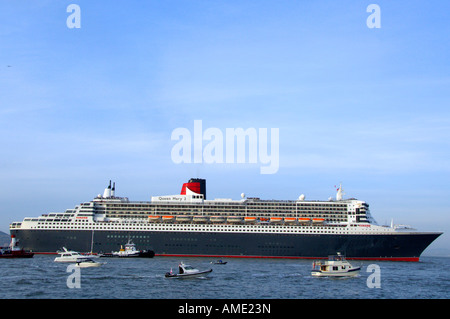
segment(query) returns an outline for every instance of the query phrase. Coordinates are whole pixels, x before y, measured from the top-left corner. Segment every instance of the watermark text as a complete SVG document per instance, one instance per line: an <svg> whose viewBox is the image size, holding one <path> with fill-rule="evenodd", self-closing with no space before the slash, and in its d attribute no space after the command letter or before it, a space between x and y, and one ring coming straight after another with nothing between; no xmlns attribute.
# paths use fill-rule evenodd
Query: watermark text
<svg viewBox="0 0 450 319"><path fill-rule="evenodd" d="M379 265L375 264L371 264L367 267L366 272L373 272L368 277L366 281L367 287L370 288L381 288L381 270Z"/></svg>
<svg viewBox="0 0 450 319"><path fill-rule="evenodd" d="M173 162L177 164L182 163L202 163L211 164L215 163L240 164L245 163L254 164L261 163L260 174L275 174L279 168L279 128L270 128L270 143L267 128L248 128L244 130L243 128L226 128L224 133L220 128L208 128L203 131L203 125L202 120L195 120L194 123L193 135L188 128L177 128L172 131L171 140L178 141L173 147L171 151L171 157Z"/></svg>
<svg viewBox="0 0 450 319"><path fill-rule="evenodd" d="M81 272L79 267L75 267L77 266L75 264L71 264L67 266L66 272L71 273L68 277L66 281L67 287L72 289L73 288L81 288Z"/></svg>

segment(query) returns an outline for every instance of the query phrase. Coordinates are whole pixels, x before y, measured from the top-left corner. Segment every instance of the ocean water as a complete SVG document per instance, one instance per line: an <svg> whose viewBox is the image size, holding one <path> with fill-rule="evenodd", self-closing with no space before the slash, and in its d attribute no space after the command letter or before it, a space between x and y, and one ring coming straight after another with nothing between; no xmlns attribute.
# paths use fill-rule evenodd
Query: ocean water
<svg viewBox="0 0 450 319"><path fill-rule="evenodd" d="M312 261L305 260L261 259L226 259L227 265L211 264L212 259L204 258L183 258L165 257L125 259L109 258L97 259L107 263L101 267L80 269L79 288L73 286L75 273L68 268L69 264L53 262L55 256L37 255L30 259L0 259L0 299L180 299L354 299L448 299L450 295L450 258L440 257L422 257L420 262L384 262L350 261L353 265L361 265L362 269L359 276L350 278L315 278L310 275ZM186 279L165 278L164 274L172 268L176 273L178 264L181 260L199 269L213 268L213 272L206 277ZM373 264L379 266L379 273L369 271ZM371 288L375 283L380 286Z"/></svg>

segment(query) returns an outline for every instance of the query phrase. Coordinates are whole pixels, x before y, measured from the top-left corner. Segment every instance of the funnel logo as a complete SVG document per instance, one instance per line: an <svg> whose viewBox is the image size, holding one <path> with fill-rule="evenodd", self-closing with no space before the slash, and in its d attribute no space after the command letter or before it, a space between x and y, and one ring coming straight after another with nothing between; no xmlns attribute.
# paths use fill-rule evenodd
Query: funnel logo
<svg viewBox="0 0 450 319"><path fill-rule="evenodd" d="M186 128L177 128L173 130L171 137L171 141L178 141L173 147L171 153L172 161L177 164L184 163L202 163L211 164L215 163L240 164L246 163L253 164L261 163L260 174L275 174L279 168L279 128L270 128L270 144L268 140L268 128L249 128L245 130L242 128L226 128L225 133L218 128L208 128L203 131L203 127L202 120L195 120L193 134Z"/></svg>

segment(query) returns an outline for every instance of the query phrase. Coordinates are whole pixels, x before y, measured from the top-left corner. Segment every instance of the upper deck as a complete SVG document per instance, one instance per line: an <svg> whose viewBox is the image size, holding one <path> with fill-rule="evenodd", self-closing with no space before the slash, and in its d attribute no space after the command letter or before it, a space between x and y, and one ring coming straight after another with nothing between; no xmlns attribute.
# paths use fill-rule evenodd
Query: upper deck
<svg viewBox="0 0 450 319"><path fill-rule="evenodd" d="M77 223L85 221L96 222L107 222L134 221L148 223L172 223L221 224L272 224L292 226L317 226L340 227L355 224L377 225L375 221L371 216L368 203L354 199L342 199L342 187L338 189L336 200L330 199L326 201L314 200L306 200L303 195L296 200L263 200L253 197L247 199L243 193L240 200L224 199L205 200L206 190L203 186L203 193L196 193L191 189L202 189L193 187L188 183L184 185L180 195L153 196L151 201L131 201L126 197L115 197L115 184L111 189L111 181L103 196L99 195L91 201L83 203L62 213L50 213L34 218L25 218L23 222L35 222L42 225L72 222Z"/></svg>

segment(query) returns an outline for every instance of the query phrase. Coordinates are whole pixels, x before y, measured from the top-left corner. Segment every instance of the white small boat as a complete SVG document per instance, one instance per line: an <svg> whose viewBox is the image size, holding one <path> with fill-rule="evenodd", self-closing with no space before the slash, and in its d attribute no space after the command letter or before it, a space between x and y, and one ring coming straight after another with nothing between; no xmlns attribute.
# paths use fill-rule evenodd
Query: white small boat
<svg viewBox="0 0 450 319"><path fill-rule="evenodd" d="M77 261L75 266L81 268L95 267L99 267L106 263L103 263L97 262L91 259L87 258L83 258L78 260Z"/></svg>
<svg viewBox="0 0 450 319"><path fill-rule="evenodd" d="M78 252L70 250L69 250L65 247L63 247L63 251L59 252L60 256L55 258L54 261L57 262L65 262L74 263L78 261L80 259L87 259L96 258L99 256L95 255L83 255Z"/></svg>
<svg viewBox="0 0 450 319"><path fill-rule="evenodd" d="M348 262L345 258L339 253L336 255L329 256L328 260L324 261L314 261L312 270L310 275L317 277L349 277L358 275L361 267L355 267Z"/></svg>
<svg viewBox="0 0 450 319"><path fill-rule="evenodd" d="M181 262L178 267L179 267L179 273L177 274L173 273L171 268L170 272L165 273L165 277L172 278L184 278L201 277L205 276L212 272L212 269L201 271L189 265L185 264Z"/></svg>

